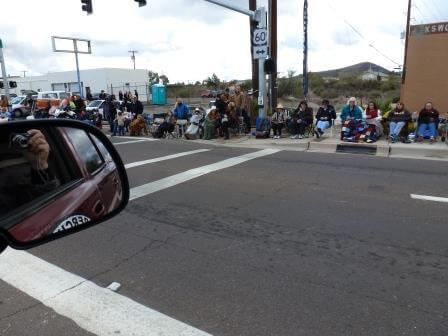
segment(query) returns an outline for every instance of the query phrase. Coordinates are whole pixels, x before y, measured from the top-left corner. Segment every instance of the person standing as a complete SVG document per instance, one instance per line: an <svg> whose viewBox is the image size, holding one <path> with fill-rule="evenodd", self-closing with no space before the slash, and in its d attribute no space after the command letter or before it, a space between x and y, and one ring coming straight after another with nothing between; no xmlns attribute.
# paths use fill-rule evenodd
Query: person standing
<svg viewBox="0 0 448 336"><path fill-rule="evenodd" d="M123 101L124 98L123 93L120 89L119 94L119 100L120 102Z"/></svg>
<svg viewBox="0 0 448 336"><path fill-rule="evenodd" d="M112 135L115 135L116 129L115 131L116 124L115 126L115 121L117 113L115 106L113 102L109 96L106 101L103 110L103 112L108 121L110 126L110 130Z"/></svg>
<svg viewBox="0 0 448 336"><path fill-rule="evenodd" d="M143 104L139 101L137 96L134 96L132 99L132 111L134 118L134 120L137 119L138 115L142 115L143 113L144 107L143 109Z"/></svg>
<svg viewBox="0 0 448 336"><path fill-rule="evenodd" d="M280 103L276 108L276 112L272 115L271 120L271 124L274 134L274 139L280 139L282 134L282 130L287 120L287 114L282 105Z"/></svg>
<svg viewBox="0 0 448 336"><path fill-rule="evenodd" d="M75 95L74 98L75 109L75 113L76 113L78 117L82 115L82 114L85 109L85 103L83 99L78 95Z"/></svg>
<svg viewBox="0 0 448 336"><path fill-rule="evenodd" d="M427 102L424 108L420 111L418 119L418 131L417 133L418 137L416 141L421 143L426 135L429 134L430 142L432 143L436 141L437 131L437 125L439 121L439 112L433 106L432 102Z"/></svg>
<svg viewBox="0 0 448 336"><path fill-rule="evenodd" d="M134 90L134 96L137 97L137 101L139 99L139 95L137 90Z"/></svg>

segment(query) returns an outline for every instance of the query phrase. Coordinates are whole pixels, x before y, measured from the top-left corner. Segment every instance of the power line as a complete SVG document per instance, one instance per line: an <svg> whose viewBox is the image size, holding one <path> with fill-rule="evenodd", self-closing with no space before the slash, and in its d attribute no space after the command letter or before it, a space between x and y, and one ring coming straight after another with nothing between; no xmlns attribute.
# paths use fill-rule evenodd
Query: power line
<svg viewBox="0 0 448 336"><path fill-rule="evenodd" d="M395 61L386 55L382 52L376 47L356 28L349 22L343 17L338 13L338 12L333 6L330 1L331 0L327 0L330 6L336 14L338 14L347 25L357 34L364 40L368 43L369 47L371 47L373 49L379 54L391 62L397 65L401 65L401 64Z"/></svg>
<svg viewBox="0 0 448 336"><path fill-rule="evenodd" d="M418 6L414 3L414 5L413 5L417 10L420 14L423 20L424 19L426 22L430 22L432 20L427 20L427 19L423 13Z"/></svg>
<svg viewBox="0 0 448 336"><path fill-rule="evenodd" d="M430 0L431 5L432 5L435 10L437 20L443 21L443 17L440 14L439 10L437 6L434 2L433 0Z"/></svg>

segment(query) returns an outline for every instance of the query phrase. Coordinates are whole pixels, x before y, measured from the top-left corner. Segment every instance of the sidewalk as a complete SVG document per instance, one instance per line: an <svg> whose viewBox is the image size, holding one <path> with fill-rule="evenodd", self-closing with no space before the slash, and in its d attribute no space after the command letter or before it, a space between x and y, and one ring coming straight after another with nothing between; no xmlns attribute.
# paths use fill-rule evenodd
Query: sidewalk
<svg viewBox="0 0 448 336"><path fill-rule="evenodd" d="M332 138L330 135L325 135L319 139L313 137L302 139L291 139L286 136L280 139L257 139L253 136L232 136L230 140L216 139L208 141L206 140L185 140L197 143L209 144L221 146L256 148L262 149L269 148L279 148L291 151L334 153L362 154L396 158L407 158L437 160L448 160L448 145L440 141L433 144L426 143L409 143L411 144L398 143L392 144L387 140L381 139L375 143L371 144L363 143L350 143L341 141L334 133Z"/></svg>

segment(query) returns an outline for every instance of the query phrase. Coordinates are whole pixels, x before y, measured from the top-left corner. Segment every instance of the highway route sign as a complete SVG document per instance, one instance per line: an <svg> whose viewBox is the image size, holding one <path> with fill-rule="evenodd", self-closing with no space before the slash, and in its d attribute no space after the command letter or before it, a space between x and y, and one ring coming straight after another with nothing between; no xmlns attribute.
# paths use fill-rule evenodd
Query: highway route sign
<svg viewBox="0 0 448 336"><path fill-rule="evenodd" d="M263 28L262 29L258 29L254 30L253 37L253 45L263 45L267 44L268 36L267 30Z"/></svg>

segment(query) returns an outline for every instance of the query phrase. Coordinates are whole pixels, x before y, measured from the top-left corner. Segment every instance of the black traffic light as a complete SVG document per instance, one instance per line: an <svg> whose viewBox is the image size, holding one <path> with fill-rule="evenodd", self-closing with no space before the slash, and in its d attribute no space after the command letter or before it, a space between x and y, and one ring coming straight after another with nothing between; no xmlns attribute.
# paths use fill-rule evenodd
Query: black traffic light
<svg viewBox="0 0 448 336"><path fill-rule="evenodd" d="M81 0L82 6L82 11L85 11L89 15L93 13L93 9L92 0Z"/></svg>
<svg viewBox="0 0 448 336"><path fill-rule="evenodd" d="M265 73L269 74L273 74L277 72L277 68L276 63L274 60L269 58L268 60L267 58L264 64L264 69Z"/></svg>
<svg viewBox="0 0 448 336"><path fill-rule="evenodd" d="M141 7L146 6L147 5L147 1L145 0L136 0L134 1L138 2L140 8Z"/></svg>
<svg viewBox="0 0 448 336"><path fill-rule="evenodd" d="M3 89L4 87L3 80L1 80L0 83L0 89Z"/></svg>
<svg viewBox="0 0 448 336"><path fill-rule="evenodd" d="M17 82L13 81L9 81L9 87L12 88L17 88Z"/></svg>

